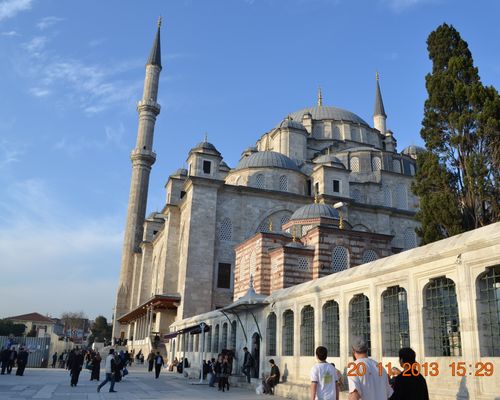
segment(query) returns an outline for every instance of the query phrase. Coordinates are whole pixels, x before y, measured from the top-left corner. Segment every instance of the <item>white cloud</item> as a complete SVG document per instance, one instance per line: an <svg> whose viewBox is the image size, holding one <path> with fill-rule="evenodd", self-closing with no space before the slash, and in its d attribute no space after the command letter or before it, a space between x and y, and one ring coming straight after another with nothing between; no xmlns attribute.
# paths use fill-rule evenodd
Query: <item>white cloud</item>
<svg viewBox="0 0 500 400"><path fill-rule="evenodd" d="M9 31L1 32L1 35L4 36L12 37L15 36L21 36L16 31L13 30Z"/></svg>
<svg viewBox="0 0 500 400"><path fill-rule="evenodd" d="M382 0L383 3L389 6L392 10L396 12L400 12L418 5L428 3L436 2L438 0Z"/></svg>
<svg viewBox="0 0 500 400"><path fill-rule="evenodd" d="M22 45L26 50L31 57L41 58L44 55L43 50L44 50L47 43L47 38L43 36L37 36Z"/></svg>
<svg viewBox="0 0 500 400"><path fill-rule="evenodd" d="M46 97L51 94L51 92L50 90L45 88L34 87L29 90L29 91L33 96L38 97Z"/></svg>
<svg viewBox="0 0 500 400"><path fill-rule="evenodd" d="M110 314L119 270L119 255L123 238L121 228L124 224L117 217L89 218L70 206L59 202L43 180L31 179L19 182L8 182L3 185L5 189L4 195L0 198L0 244L2 283L2 293L10 293L16 302L0 302L0 315L23 313L35 311L56 314L66 310L84 309L87 313L97 314L101 313ZM15 295L20 291L28 295L24 296Z"/></svg>
<svg viewBox="0 0 500 400"><path fill-rule="evenodd" d="M36 25L40 30L44 30L50 27L59 22L64 20L65 19L53 16L49 16L41 19Z"/></svg>
<svg viewBox="0 0 500 400"><path fill-rule="evenodd" d="M20 156L24 153L24 149L23 149L4 139L0 140L0 170L12 164L20 161Z"/></svg>
<svg viewBox="0 0 500 400"><path fill-rule="evenodd" d="M4 19L11 18L18 14L19 12L24 11L31 9L32 4L34 0L4 0L0 2L0 21Z"/></svg>

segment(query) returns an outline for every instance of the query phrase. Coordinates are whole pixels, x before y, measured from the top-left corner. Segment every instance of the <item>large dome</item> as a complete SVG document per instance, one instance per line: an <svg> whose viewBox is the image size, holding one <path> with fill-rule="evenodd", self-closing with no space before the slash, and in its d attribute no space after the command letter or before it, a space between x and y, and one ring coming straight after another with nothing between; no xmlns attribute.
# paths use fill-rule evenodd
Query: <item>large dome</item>
<svg viewBox="0 0 500 400"><path fill-rule="evenodd" d="M291 118L296 121L302 121L303 115L307 113L311 114L313 120L327 120L348 121L365 125L369 126L362 118L355 114L349 111L335 107L329 106L317 106L315 107L305 108L290 114Z"/></svg>
<svg viewBox="0 0 500 400"><path fill-rule="evenodd" d="M325 204L318 204L314 203L303 206L295 211L291 216L290 220L299 220L320 218L321 217L335 219L339 219L339 214L337 210L330 206Z"/></svg>
<svg viewBox="0 0 500 400"><path fill-rule="evenodd" d="M243 158L239 163L236 169L253 168L263 168L267 167L289 169L299 171L299 169L296 163L288 157L280 153L275 152L271 151L260 151Z"/></svg>

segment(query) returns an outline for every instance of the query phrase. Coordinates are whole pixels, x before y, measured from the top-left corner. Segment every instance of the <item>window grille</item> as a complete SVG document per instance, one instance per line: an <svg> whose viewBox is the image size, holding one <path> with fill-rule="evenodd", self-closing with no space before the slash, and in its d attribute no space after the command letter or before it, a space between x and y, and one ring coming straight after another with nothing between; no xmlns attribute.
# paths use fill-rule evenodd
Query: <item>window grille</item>
<svg viewBox="0 0 500 400"><path fill-rule="evenodd" d="M383 330L382 334L383 342L383 357L396 357L400 348L406 347L410 347L409 324L407 300L407 293L405 289L398 286L388 287L382 294L383 308L382 320L383 322Z"/></svg>
<svg viewBox="0 0 500 400"><path fill-rule="evenodd" d="M286 310L283 314L283 323L282 342L283 346L282 353L283 356L293 356L294 350L294 314L292 310Z"/></svg>
<svg viewBox="0 0 500 400"><path fill-rule="evenodd" d="M256 252L254 251L253 250L250 256L250 266L249 270L250 272L249 279L251 275L254 279L255 277L257 265L257 261Z"/></svg>
<svg viewBox="0 0 500 400"><path fill-rule="evenodd" d="M309 230L313 228L313 226L311 225L303 225L301 228L301 236L304 236Z"/></svg>
<svg viewBox="0 0 500 400"><path fill-rule="evenodd" d="M205 342L205 346L204 351L208 353L209 352L211 352L212 338L212 331L211 327L207 327L209 328L208 331L207 336Z"/></svg>
<svg viewBox="0 0 500 400"><path fill-rule="evenodd" d="M393 172L397 173L401 173L401 164L399 160L397 159L393 159Z"/></svg>
<svg viewBox="0 0 500 400"><path fill-rule="evenodd" d="M282 191L288 191L288 179L286 175L283 175L279 177L279 190Z"/></svg>
<svg viewBox="0 0 500 400"><path fill-rule="evenodd" d="M372 354L371 353L370 324L370 318L369 299L364 295L360 294L354 296L350 303L349 321L350 333L351 337L356 336L362 337L368 345L368 355Z"/></svg>
<svg viewBox="0 0 500 400"><path fill-rule="evenodd" d="M228 324L226 323L224 323L222 327L222 335L221 348L222 350L227 349L228 330Z"/></svg>
<svg viewBox="0 0 500 400"><path fill-rule="evenodd" d="M360 162L358 157L353 157L352 156L350 164L352 173L353 172L360 172Z"/></svg>
<svg viewBox="0 0 500 400"><path fill-rule="evenodd" d="M411 249L417 247L416 237L416 233L414 229L412 228L407 228L404 232L404 249Z"/></svg>
<svg viewBox="0 0 500 400"><path fill-rule="evenodd" d="M362 202L362 195L360 190L358 189L354 189L352 192L351 196L355 201L356 202Z"/></svg>
<svg viewBox="0 0 500 400"><path fill-rule="evenodd" d="M414 176L416 171L415 169L415 165L412 163L409 164L410 170L410 175Z"/></svg>
<svg viewBox="0 0 500 400"><path fill-rule="evenodd" d="M281 217L280 222L281 226L280 229L283 230L283 225L284 225L289 222L290 218L290 216L289 215L285 215Z"/></svg>
<svg viewBox="0 0 500 400"><path fill-rule="evenodd" d="M306 271L306 272L310 270L310 266L308 258L300 257L298 259L298 269L301 271Z"/></svg>
<svg viewBox="0 0 500 400"><path fill-rule="evenodd" d="M314 356L315 347L314 346L315 343L314 338L314 308L310 306L305 306L301 312L301 325L300 334L301 350L300 352L301 356Z"/></svg>
<svg viewBox="0 0 500 400"><path fill-rule="evenodd" d="M214 353L218 354L219 350L219 327L218 323L215 327L214 337L213 340L212 349L212 353Z"/></svg>
<svg viewBox="0 0 500 400"><path fill-rule="evenodd" d="M342 246L335 246L332 252L332 268L333 272L338 272L346 269L349 268L349 253L348 249Z"/></svg>
<svg viewBox="0 0 500 400"><path fill-rule="evenodd" d="M478 330L480 334L480 348L481 356L486 357L496 357L500 356L500 264L492 267L487 268L485 273L479 276L477 281L478 299Z"/></svg>
<svg viewBox="0 0 500 400"><path fill-rule="evenodd" d="M364 264L378 259L378 255L377 254L374 250L368 249L363 252L362 263Z"/></svg>
<svg viewBox="0 0 500 400"><path fill-rule="evenodd" d="M333 300L330 300L325 303L323 307L323 342L328 351L328 355L332 357L336 357L340 356L340 340L339 317L339 306L337 302Z"/></svg>
<svg viewBox="0 0 500 400"><path fill-rule="evenodd" d="M426 343L426 356L461 356L461 343L458 307L456 296L455 284L452 280L445 277L442 277L431 280L424 290L425 301L424 316L424 324L427 324L425 337Z"/></svg>
<svg viewBox="0 0 500 400"><path fill-rule="evenodd" d="M269 231L269 218L265 219L259 224L257 231L258 232L265 232Z"/></svg>
<svg viewBox="0 0 500 400"><path fill-rule="evenodd" d="M276 334L277 322L275 313L271 313L268 315L267 322L267 337L266 341L267 347L267 356L276 356Z"/></svg>
<svg viewBox="0 0 500 400"><path fill-rule="evenodd" d="M389 186L385 185L383 188L384 196L384 205L388 207L392 207L392 195L391 190Z"/></svg>
<svg viewBox="0 0 500 400"><path fill-rule="evenodd" d="M265 178L263 174L258 174L255 181L256 183L256 187L260 189L264 189L265 187Z"/></svg>
<svg viewBox="0 0 500 400"><path fill-rule="evenodd" d="M407 209L408 207L407 194L407 189L405 185L398 185L395 189L395 196L396 194L395 205L400 209Z"/></svg>
<svg viewBox="0 0 500 400"><path fill-rule="evenodd" d="M373 157L371 162L372 164L372 170L375 171L379 171L382 169L382 165L380 157L376 156L374 157Z"/></svg>
<svg viewBox="0 0 500 400"><path fill-rule="evenodd" d="M228 218L224 218L221 223L220 225L219 234L219 240L224 241L231 241L232 239L232 223L230 219Z"/></svg>
<svg viewBox="0 0 500 400"><path fill-rule="evenodd" d="M237 322L235 321L234 320L231 324L231 344L230 342L231 347L229 347L233 350L237 349L236 348L237 327Z"/></svg>

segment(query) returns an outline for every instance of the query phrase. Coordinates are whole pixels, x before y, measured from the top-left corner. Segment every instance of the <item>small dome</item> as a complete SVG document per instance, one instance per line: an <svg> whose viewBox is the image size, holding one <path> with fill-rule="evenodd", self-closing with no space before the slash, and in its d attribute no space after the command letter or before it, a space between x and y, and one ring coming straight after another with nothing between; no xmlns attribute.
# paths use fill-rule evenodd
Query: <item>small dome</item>
<svg viewBox="0 0 500 400"><path fill-rule="evenodd" d="M369 126L362 118L355 114L347 110L341 109L336 107L328 106L317 106L303 109L292 113L290 116L293 120L301 121L304 115L310 114L313 120L327 120L348 121L361 124L367 126Z"/></svg>
<svg viewBox="0 0 500 400"><path fill-rule="evenodd" d="M256 152L248 156L243 158L239 163L236 169L253 168L264 168L268 167L275 168L291 169L292 170L299 171L297 164L291 159L283 154L271 151L263 151L261 152Z"/></svg>
<svg viewBox="0 0 500 400"><path fill-rule="evenodd" d="M183 168L180 168L176 170L173 175L176 176L176 175L185 176L189 173L188 172L187 170Z"/></svg>
<svg viewBox="0 0 500 400"><path fill-rule="evenodd" d="M345 169L345 167L341 160L336 157L332 154L327 154L319 156L312 161L317 164L330 163L336 164L340 167Z"/></svg>
<svg viewBox="0 0 500 400"><path fill-rule="evenodd" d="M201 150L204 151L211 151L220 154L219 152L213 144L206 141L204 141L199 143L194 147L192 148L190 152L195 151Z"/></svg>
<svg viewBox="0 0 500 400"><path fill-rule="evenodd" d="M401 153L408 156L417 155L422 153L426 151L426 149L422 147L414 145L411 145L403 149Z"/></svg>
<svg viewBox="0 0 500 400"><path fill-rule="evenodd" d="M314 203L303 206L294 212L289 220L292 220L314 219L322 217L324 218L339 219L339 214L337 210L330 206L325 204L318 204Z"/></svg>
<svg viewBox="0 0 500 400"><path fill-rule="evenodd" d="M300 130L306 131L305 127L299 122L295 121L289 116L288 116L280 123L278 127L281 128L286 128Z"/></svg>

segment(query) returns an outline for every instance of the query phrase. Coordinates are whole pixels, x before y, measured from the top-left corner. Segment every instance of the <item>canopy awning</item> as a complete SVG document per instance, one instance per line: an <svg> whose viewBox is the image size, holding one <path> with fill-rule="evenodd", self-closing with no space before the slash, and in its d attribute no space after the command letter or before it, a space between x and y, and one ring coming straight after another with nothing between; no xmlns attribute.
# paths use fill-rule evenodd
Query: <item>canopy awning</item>
<svg viewBox="0 0 500 400"><path fill-rule="evenodd" d="M164 339L172 339L182 334L189 334L193 335L197 334L201 334L202 330L201 327L201 323L199 324L183 328L178 330L179 331L169 333L164 335ZM211 327L207 324L205 324L205 326L203 330L205 332L209 332Z"/></svg>
<svg viewBox="0 0 500 400"><path fill-rule="evenodd" d="M176 309L178 304L181 299L181 296L177 294L173 294L171 295L155 295L145 302L139 306L127 313L121 316L117 320L122 324L128 324L142 317L147 314L148 310L152 308L153 311L160 310L172 309Z"/></svg>

